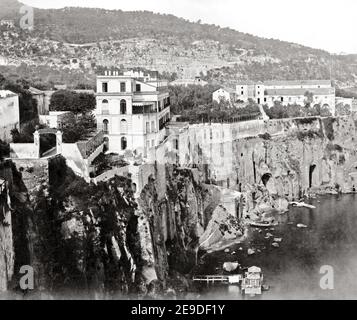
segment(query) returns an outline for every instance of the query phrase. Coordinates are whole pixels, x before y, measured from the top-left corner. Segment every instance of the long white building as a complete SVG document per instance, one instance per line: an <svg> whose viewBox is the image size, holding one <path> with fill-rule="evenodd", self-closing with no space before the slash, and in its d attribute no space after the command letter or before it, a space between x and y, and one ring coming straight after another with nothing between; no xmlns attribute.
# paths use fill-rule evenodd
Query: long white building
<svg viewBox="0 0 357 320"><path fill-rule="evenodd" d="M134 151L145 156L150 149L158 145L165 138L165 125L170 119L170 101L167 81L162 81L158 80L157 73L147 73L130 71L122 73L118 71L106 71L105 74L97 77L96 112L97 125L99 129L104 131L108 140L109 151L122 154L127 150Z"/></svg>
<svg viewBox="0 0 357 320"><path fill-rule="evenodd" d="M335 89L330 80L288 80L284 81L270 81L255 83L250 81L240 82L236 86L237 99L245 102L251 99L259 104L267 105L271 108L276 102L280 102L283 105L295 104L303 106L308 102L313 106L319 104L322 106L328 107L333 115L335 112Z"/></svg>
<svg viewBox="0 0 357 320"><path fill-rule="evenodd" d="M11 130L16 128L19 129L20 123L19 103L19 99L18 95L8 90L0 90L0 139L4 141L11 141Z"/></svg>

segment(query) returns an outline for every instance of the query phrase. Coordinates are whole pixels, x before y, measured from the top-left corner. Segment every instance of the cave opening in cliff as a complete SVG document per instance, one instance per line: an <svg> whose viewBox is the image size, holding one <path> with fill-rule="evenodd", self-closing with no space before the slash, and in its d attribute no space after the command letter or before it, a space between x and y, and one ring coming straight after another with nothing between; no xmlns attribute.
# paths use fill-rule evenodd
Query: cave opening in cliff
<svg viewBox="0 0 357 320"><path fill-rule="evenodd" d="M309 188L311 188L313 184L313 174L316 168L316 165L310 165L309 172Z"/></svg>
<svg viewBox="0 0 357 320"><path fill-rule="evenodd" d="M273 176L269 173L267 173L263 175L261 179L263 184L264 184L265 188L267 185L267 184L271 178Z"/></svg>

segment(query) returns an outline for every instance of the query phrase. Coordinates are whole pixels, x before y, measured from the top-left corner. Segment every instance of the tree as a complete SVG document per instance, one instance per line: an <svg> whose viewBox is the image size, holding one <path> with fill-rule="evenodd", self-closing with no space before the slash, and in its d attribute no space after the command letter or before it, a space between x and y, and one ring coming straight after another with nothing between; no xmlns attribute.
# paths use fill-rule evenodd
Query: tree
<svg viewBox="0 0 357 320"><path fill-rule="evenodd" d="M1 161L4 157L9 156L10 151L10 147L8 143L4 142L1 139L0 141L0 159Z"/></svg>
<svg viewBox="0 0 357 320"><path fill-rule="evenodd" d="M94 116L91 114L86 114L80 116L76 118L69 118L63 126L62 128L63 136L63 142L68 143L75 143L81 140L84 140L88 135L96 130L96 125Z"/></svg>
<svg viewBox="0 0 357 320"><path fill-rule="evenodd" d="M305 97L305 105L309 107L310 107L314 100L314 96L312 92L306 91L304 95Z"/></svg>
<svg viewBox="0 0 357 320"><path fill-rule="evenodd" d="M350 106L346 104L346 105L342 103L340 103L336 105L336 115L343 116L349 115L351 114L351 110Z"/></svg>
<svg viewBox="0 0 357 320"><path fill-rule="evenodd" d="M51 111L71 111L76 115L81 114L85 114L95 109L96 104L96 100L94 95L89 93L77 93L73 91L67 90L59 90L52 95L49 107Z"/></svg>

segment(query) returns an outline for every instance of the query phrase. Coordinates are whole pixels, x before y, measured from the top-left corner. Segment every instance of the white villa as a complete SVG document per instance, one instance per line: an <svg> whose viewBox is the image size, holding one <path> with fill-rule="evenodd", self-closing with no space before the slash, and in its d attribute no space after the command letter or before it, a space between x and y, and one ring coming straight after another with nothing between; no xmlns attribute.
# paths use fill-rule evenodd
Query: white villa
<svg viewBox="0 0 357 320"><path fill-rule="evenodd" d="M114 71L106 71L105 74L97 77L97 91L96 95L97 105L95 113L97 121L97 125L99 129L103 130L108 140L108 147L110 152L122 154L127 150L135 151L146 156L150 149L157 146L165 138L165 125L170 119L170 101L167 81L158 80L157 73L153 72L147 73L130 71L126 72Z"/></svg>
<svg viewBox="0 0 357 320"><path fill-rule="evenodd" d="M230 105L236 101L236 93L233 89L225 87L223 87L213 92L212 96L212 100L218 103L222 102L220 101L225 101L229 102Z"/></svg>
<svg viewBox="0 0 357 320"><path fill-rule="evenodd" d="M287 80L285 81L269 81L257 83L249 81L240 82L236 86L237 99L246 102L250 99L259 104L265 104L270 107L274 106L274 102L279 102L283 105L295 104L303 106L307 100L307 94L309 94L312 100L310 102L312 106L319 104L322 106L327 106L334 115L335 111L335 89L330 80Z"/></svg>

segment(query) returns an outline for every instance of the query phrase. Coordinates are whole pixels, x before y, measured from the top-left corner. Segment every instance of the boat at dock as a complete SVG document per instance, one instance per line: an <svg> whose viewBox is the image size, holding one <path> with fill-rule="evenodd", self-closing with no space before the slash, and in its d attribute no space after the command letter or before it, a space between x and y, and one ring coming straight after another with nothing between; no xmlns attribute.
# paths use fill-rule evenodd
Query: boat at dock
<svg viewBox="0 0 357 320"><path fill-rule="evenodd" d="M246 271L241 274L227 275L199 275L193 277L193 282L199 283L212 284L217 284L236 285L240 287L240 290L243 296L248 295L252 297L256 295L261 295L263 291L269 290L269 286L263 284L264 277L262 273L261 268L254 266L249 268L245 268Z"/></svg>

